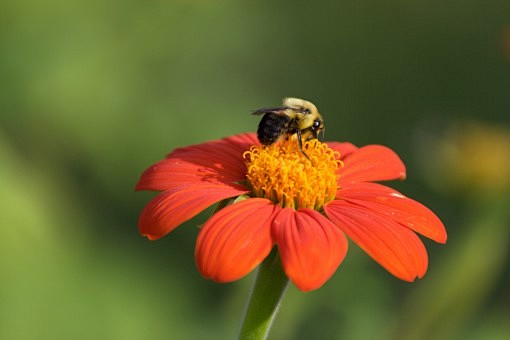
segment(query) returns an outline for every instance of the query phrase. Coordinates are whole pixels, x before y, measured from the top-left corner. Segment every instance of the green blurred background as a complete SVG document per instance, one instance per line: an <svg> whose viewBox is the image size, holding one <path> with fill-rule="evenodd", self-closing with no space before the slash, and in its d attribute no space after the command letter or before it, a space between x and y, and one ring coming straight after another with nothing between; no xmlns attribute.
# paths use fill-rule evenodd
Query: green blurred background
<svg viewBox="0 0 510 340"><path fill-rule="evenodd" d="M390 276L352 243L345 261L331 280L318 291L303 294L294 287L289 288L270 338L276 339L507 339L510 333L509 207L510 151L510 1L504 0L294 1L72 1L35 1L3 0L0 4L0 170L2 233L0 240L0 339L228 339L236 336L252 276L224 286L202 279L195 268L193 256L197 225L204 222L211 212L205 212L155 243L141 237L137 231L138 213L155 193L134 192L134 186L142 171L174 148L255 129L259 118L248 115L251 110L279 104L285 95L309 99L319 107L327 122L326 139L364 144L379 143L392 147L408 165L408 180L390 184L433 209L445 223L450 237L445 247L425 240L431 260L426 277L410 285Z"/></svg>

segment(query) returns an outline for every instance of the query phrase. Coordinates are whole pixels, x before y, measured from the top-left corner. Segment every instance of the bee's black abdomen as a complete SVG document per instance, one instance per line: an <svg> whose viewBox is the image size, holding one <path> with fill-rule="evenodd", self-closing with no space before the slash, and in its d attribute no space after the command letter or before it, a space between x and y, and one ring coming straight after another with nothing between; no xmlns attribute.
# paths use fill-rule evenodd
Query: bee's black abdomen
<svg viewBox="0 0 510 340"><path fill-rule="evenodd" d="M281 135L286 133L291 118L286 115L279 114L273 113L266 113L263 117L258 126L257 135L260 142L265 145L269 145L275 143Z"/></svg>

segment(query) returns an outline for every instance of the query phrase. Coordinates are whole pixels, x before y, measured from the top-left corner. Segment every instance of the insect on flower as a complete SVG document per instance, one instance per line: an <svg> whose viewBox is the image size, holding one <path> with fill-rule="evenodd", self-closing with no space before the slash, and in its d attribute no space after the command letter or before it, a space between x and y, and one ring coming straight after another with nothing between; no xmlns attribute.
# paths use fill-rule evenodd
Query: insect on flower
<svg viewBox="0 0 510 340"><path fill-rule="evenodd" d="M288 278L302 291L316 290L328 281L343 261L348 249L347 236L372 258L394 276L405 281L413 281L424 276L428 267L427 251L418 234L440 243L446 243L447 233L442 222L432 211L420 203L379 182L406 178L405 164L394 151L382 145L370 145L358 147L348 142L320 142L319 135L324 131L324 123L315 106L301 99L286 98L282 108L257 110L256 114L264 114L258 133L245 133L175 149L168 156L145 169L136 186L136 190L152 190L161 192L142 209L138 225L140 233L152 240L160 239L216 202L228 203L204 223L197 237L195 256L197 267L202 275L217 282L232 282L245 276L262 263L276 247L282 268ZM305 161L304 150L312 160L315 164Z"/></svg>
<svg viewBox="0 0 510 340"><path fill-rule="evenodd" d="M282 140L297 139L300 151L309 159L308 155L303 150L303 141L314 139L319 139L322 143L324 132L324 121L317 108L313 103L302 99L289 97L283 100L283 107L269 108L260 109L252 113L255 115L264 115L258 126L257 135L260 142L265 145L270 145Z"/></svg>

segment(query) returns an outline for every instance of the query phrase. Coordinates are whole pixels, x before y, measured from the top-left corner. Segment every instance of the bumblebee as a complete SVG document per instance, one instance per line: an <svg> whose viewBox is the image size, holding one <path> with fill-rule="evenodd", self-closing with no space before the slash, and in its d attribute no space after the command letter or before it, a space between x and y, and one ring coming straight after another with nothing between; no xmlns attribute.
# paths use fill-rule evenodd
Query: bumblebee
<svg viewBox="0 0 510 340"><path fill-rule="evenodd" d="M261 120L258 127L257 134L259 141L266 146L282 140L297 139L299 147L302 153L309 159L302 147L303 142L312 139L316 139L323 140L324 128L324 120L313 103L299 98L285 98L283 101L283 107L269 108L260 109L252 113L255 115L264 115Z"/></svg>

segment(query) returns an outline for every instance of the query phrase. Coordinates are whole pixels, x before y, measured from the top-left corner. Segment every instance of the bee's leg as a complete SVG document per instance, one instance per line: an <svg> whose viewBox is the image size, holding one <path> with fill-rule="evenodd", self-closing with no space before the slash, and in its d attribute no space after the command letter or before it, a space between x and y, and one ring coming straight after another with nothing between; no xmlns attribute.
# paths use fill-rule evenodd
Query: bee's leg
<svg viewBox="0 0 510 340"><path fill-rule="evenodd" d="M318 138L317 139L321 142L323 142L324 141L325 129L324 127L318 134Z"/></svg>
<svg viewBox="0 0 510 340"><path fill-rule="evenodd" d="M313 163L309 157L304 151L302 145L302 137L301 132L299 129L297 130L298 142L299 148L300 150L303 154L309 161Z"/></svg>

